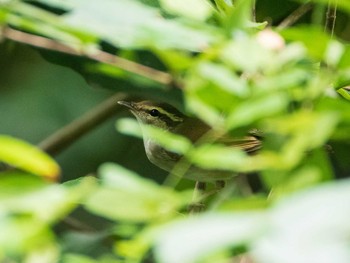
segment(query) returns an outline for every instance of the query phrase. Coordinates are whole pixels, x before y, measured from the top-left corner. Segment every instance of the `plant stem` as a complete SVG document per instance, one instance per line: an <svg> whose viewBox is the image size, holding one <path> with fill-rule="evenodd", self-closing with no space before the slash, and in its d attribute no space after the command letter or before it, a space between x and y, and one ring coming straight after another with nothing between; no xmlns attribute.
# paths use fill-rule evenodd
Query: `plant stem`
<svg viewBox="0 0 350 263"><path fill-rule="evenodd" d="M14 28L6 27L0 32L0 37L4 38L21 43L27 44L38 48L42 48L67 54L78 56L84 56L96 61L114 66L129 72L131 72L144 77L165 85L170 85L174 83L173 79L171 75L165 72L154 69L143 65L109 53L96 49L89 51L82 46L78 48L73 48L67 44L43 37L13 29Z"/></svg>
<svg viewBox="0 0 350 263"><path fill-rule="evenodd" d="M118 100L122 100L126 98L126 95L122 93L116 93L116 94L107 99L100 104L77 119L65 126L60 129L38 144L38 147L45 151L51 155L56 155L69 146L81 137L106 120L121 110L123 109L117 102Z"/></svg>
<svg viewBox="0 0 350 263"><path fill-rule="evenodd" d="M330 33L333 38L335 26L336 20L337 8L338 0L329 0L327 9L326 13L325 30L326 31L330 30ZM331 6L334 5L334 7Z"/></svg>
<svg viewBox="0 0 350 263"><path fill-rule="evenodd" d="M279 29L283 29L288 27L292 25L297 21L310 10L311 10L313 6L311 2L305 3L307 4L302 5L293 12L280 23L277 27Z"/></svg>

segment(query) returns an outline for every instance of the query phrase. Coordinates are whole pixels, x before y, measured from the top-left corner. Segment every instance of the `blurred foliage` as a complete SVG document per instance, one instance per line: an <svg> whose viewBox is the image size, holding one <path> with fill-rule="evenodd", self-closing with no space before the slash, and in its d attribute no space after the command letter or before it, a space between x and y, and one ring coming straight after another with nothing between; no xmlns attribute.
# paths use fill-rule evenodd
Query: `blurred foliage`
<svg viewBox="0 0 350 263"><path fill-rule="evenodd" d="M188 219L186 208L191 202L191 192L178 186L179 178L168 177L162 185L110 161L109 156L102 160L96 177L85 176L63 183L46 181L57 177L60 170L65 174L65 162L60 166L50 157L31 144L7 135L0 135L0 160L3 165L0 177L0 262L182 262L239 262L239 256L251 258L256 262L349 262L348 242L349 230L349 179L337 180L349 176L350 109L349 105L350 65L349 26L350 5L348 0L285 1L243 0L230 1L220 0L157 1L117 0L85 1L79 0L35 0L29 1L1 0L0 19L2 39L35 46L46 60L78 71L90 84L150 99L162 99L180 107L190 115L196 116L211 126L213 132L227 136L240 135L254 128L263 132L263 149L257 155L247 155L242 151L217 144L205 138L199 144L191 145L187 139L150 128L149 132L166 149L185 155L190 162L205 169L228 170L235 174L257 172L261 186L254 192L241 174L220 192L207 200L208 213ZM148 177L153 178L135 156L144 151L139 147L134 155L124 151L130 147L120 141L116 147L117 162L123 164L122 158L127 156L129 167ZM277 26L292 12L312 2L312 10L285 29ZM60 92L67 111L76 110L86 90L80 90L77 94ZM119 131L141 137L136 121L123 119L116 123ZM327 9L339 12L335 27L324 30ZM51 104L55 97L42 96L40 89L32 98L41 98L41 103ZM94 145L95 149L112 147L107 141L101 140ZM72 157L77 167L84 167L89 161ZM20 127L22 120L4 115ZM100 218L91 222L84 217L93 215ZM83 211L83 216L71 217L73 212ZM16 135L16 128L12 133L4 128L2 133ZM26 120L25 126L30 126L32 120ZM22 107L18 101L12 107ZM47 128L43 120L42 130Z"/></svg>

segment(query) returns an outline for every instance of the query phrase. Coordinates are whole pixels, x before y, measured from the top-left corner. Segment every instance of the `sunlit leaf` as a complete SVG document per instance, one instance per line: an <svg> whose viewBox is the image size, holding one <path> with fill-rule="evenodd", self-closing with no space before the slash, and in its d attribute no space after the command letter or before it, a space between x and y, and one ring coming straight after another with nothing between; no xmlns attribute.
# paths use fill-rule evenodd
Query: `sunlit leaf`
<svg viewBox="0 0 350 263"><path fill-rule="evenodd" d="M283 37L290 41L298 41L302 42L307 49L310 55L315 58L319 60L323 59L329 43L330 37L319 28L310 27L310 26L308 27L295 27L286 29L280 32Z"/></svg>
<svg viewBox="0 0 350 263"><path fill-rule="evenodd" d="M288 98L283 94L275 93L270 95L255 99L252 99L242 103L228 116L226 125L228 129L230 129L252 123L260 118L266 117L277 114L284 111L286 109L288 102Z"/></svg>
<svg viewBox="0 0 350 263"><path fill-rule="evenodd" d="M189 139L179 135L165 131L156 127L148 125L141 125L142 133L140 129L139 125L136 120L126 119L122 119L117 122L117 129L122 132L131 135L138 137L143 138L144 135L152 139L164 148L176 153L182 154L187 152L193 146Z"/></svg>
<svg viewBox="0 0 350 263"><path fill-rule="evenodd" d="M93 178L88 177L71 186L67 186L47 184L29 175L21 173L8 173L0 177L0 187L1 191L0 200L0 214L26 214L31 216L42 222L51 223L59 219L75 208L80 200L84 198L86 194L92 190L95 184Z"/></svg>
<svg viewBox="0 0 350 263"><path fill-rule="evenodd" d="M134 0L120 0L118 1L104 0L98 3L94 1L79 1L77 6L69 13L65 17L65 23L71 26L98 36L117 46L132 48L148 47L165 48L177 48L191 50L200 50L208 45L212 40L212 36L203 31L193 29L173 20L167 20L161 17L159 10L142 4ZM187 42L182 40L187 38Z"/></svg>
<svg viewBox="0 0 350 263"><path fill-rule="evenodd" d="M301 192L281 201L270 213L269 231L254 242L253 251L256 259L261 263L274 262L287 263L298 262L302 263L315 262L333 262L344 263L348 262L350 258L350 254L347 247L350 230L348 222L350 215L350 185L348 180L340 182L329 184L306 191Z"/></svg>
<svg viewBox="0 0 350 263"><path fill-rule="evenodd" d="M260 70L265 70L267 66L271 60L274 56L271 50L265 48L255 40L250 38L247 36L243 36L239 38L237 38L234 42L230 42L226 47L222 49L221 54L221 59L225 62L230 66L237 70L241 70L250 73Z"/></svg>
<svg viewBox="0 0 350 263"><path fill-rule="evenodd" d="M212 253L220 249L231 247L239 246L243 244L247 244L256 238L262 230L266 219L263 213L248 213L226 214L221 214L205 215L200 217L173 223L164 228L162 233L156 243L156 255L160 263L161 262L176 263L180 262L185 263L190 263L195 262Z"/></svg>
<svg viewBox="0 0 350 263"><path fill-rule="evenodd" d="M86 202L85 207L92 212L114 220L139 222L165 218L172 214L187 201L188 196L177 193L170 189L162 187L148 179L143 179L140 176L117 165L110 164L106 164L101 167L99 172L102 177L102 185Z"/></svg>
<svg viewBox="0 0 350 263"><path fill-rule="evenodd" d="M1 135L0 138L0 160L9 164L10 165L47 178L51 180L57 180L60 173L60 169L57 163L48 155L37 148L23 141L9 136Z"/></svg>
<svg viewBox="0 0 350 263"><path fill-rule="evenodd" d="M246 155L243 151L237 148L230 147L226 147L221 145L214 145L206 144L196 148L189 153L188 157L191 161L193 163L201 167L208 169L226 170L237 171L247 171L253 169L254 171L254 166L252 166L251 160Z"/></svg>
<svg viewBox="0 0 350 263"><path fill-rule="evenodd" d="M207 1L199 0L176 1L167 0L161 0L160 3L161 3L163 8L167 10L168 12L176 15L180 15L193 19L200 20L204 20L208 18L211 14L213 11L213 9Z"/></svg>

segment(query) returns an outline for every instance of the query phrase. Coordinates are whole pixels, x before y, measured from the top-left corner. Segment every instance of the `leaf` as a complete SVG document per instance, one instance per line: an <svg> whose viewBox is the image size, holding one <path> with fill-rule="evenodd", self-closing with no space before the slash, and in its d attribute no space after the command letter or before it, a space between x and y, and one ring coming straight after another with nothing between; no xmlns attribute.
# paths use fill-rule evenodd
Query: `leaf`
<svg viewBox="0 0 350 263"><path fill-rule="evenodd" d="M296 262L300 263L319 262L326 263L330 262L345 263L349 262L350 258L350 253L348 249L348 237L350 233L349 223L350 211L350 180L340 182L327 184L300 192L282 200L270 211L271 220L269 230L253 243L254 248L253 253L258 262L265 263L271 262L288 263Z"/></svg>
<svg viewBox="0 0 350 263"><path fill-rule="evenodd" d="M250 212L242 213L231 214L227 213L217 214L209 214L196 218L175 222L162 228L162 232L156 242L156 257L159 262L176 263L189 263L196 262L206 256L218 250L230 247L236 247L244 244L248 244L260 234L263 228L265 221L264 213Z"/></svg>
<svg viewBox="0 0 350 263"><path fill-rule="evenodd" d="M256 39L249 38L246 34L235 40L230 42L222 49L220 53L220 57L223 61L236 70L243 71L247 73L253 73L260 70L263 71L267 69L267 65L269 65L273 59L274 55L272 51L268 49L263 47Z"/></svg>
<svg viewBox="0 0 350 263"><path fill-rule="evenodd" d="M29 257L34 256L42 259L46 258L48 260L42 262L55 262L58 253L58 249L55 243L54 236L50 228L54 223L67 216L92 189L95 181L90 177L80 180L80 182L70 186L49 184L40 178L35 176L18 172L8 172L1 175L0 180L0 227L1 231L0 240L0 259L2 255L19 255L24 254Z"/></svg>
<svg viewBox="0 0 350 263"><path fill-rule="evenodd" d="M195 0L179 1L165 0L161 0L160 2L163 8L167 11L172 14L178 15L192 19L203 21L210 17L211 13L212 15L213 10L211 6L207 1L201 0Z"/></svg>
<svg viewBox="0 0 350 263"><path fill-rule="evenodd" d="M159 219L160 220L165 218L172 214L189 200L187 195L175 192L169 188L159 186L150 180L145 179L134 173L114 164L105 164L99 169L99 173L102 177L102 186L96 192L92 194L86 202L85 207L90 211L94 213L108 218L114 220L140 222Z"/></svg>
<svg viewBox="0 0 350 263"><path fill-rule="evenodd" d="M236 75L229 69L223 65L205 62L203 62L198 66L198 70L201 77L215 84L224 90L229 92L239 97L246 97L250 92L245 81Z"/></svg>
<svg viewBox="0 0 350 263"><path fill-rule="evenodd" d="M51 180L57 180L60 173L60 169L57 163L48 155L37 148L21 140L8 136L0 135L0 160L10 165L24 170L37 175L45 177Z"/></svg>
<svg viewBox="0 0 350 263"><path fill-rule="evenodd" d="M191 149L192 145L189 139L179 135L173 133L167 132L161 129L154 126L148 125L141 125L142 133L140 129L139 125L136 120L128 119L121 119L123 120L118 120L117 125L117 129L121 132L140 138L144 138L143 137L145 133L148 138L150 138L166 149L175 153L183 154L187 152Z"/></svg>
<svg viewBox="0 0 350 263"><path fill-rule="evenodd" d="M305 48L307 49L309 54L314 58L318 60L322 60L326 52L330 39L330 37L319 28L309 26L305 27L299 26L301 27L294 27L286 29L279 33L287 40L292 41L299 41L303 43Z"/></svg>
<svg viewBox="0 0 350 263"><path fill-rule="evenodd" d="M192 150L187 156L193 164L206 169L228 170L231 171L250 171L255 169L255 167L248 156L240 149L226 146L211 144L204 144Z"/></svg>
<svg viewBox="0 0 350 263"><path fill-rule="evenodd" d="M264 118L283 112L286 108L288 104L288 98L284 94L275 92L269 95L260 97L243 102L228 116L226 121L226 125L228 129L233 129L242 126L251 124L255 121Z"/></svg>
<svg viewBox="0 0 350 263"><path fill-rule="evenodd" d="M0 214L25 214L30 215L37 220L41 222L51 223L59 219L64 216L77 206L80 201L92 190L95 184L95 180L91 177L87 177L70 186L62 185L48 184L30 175L23 173L14 173L10 172L0 176L0 187L1 191L0 198Z"/></svg>
<svg viewBox="0 0 350 263"><path fill-rule="evenodd" d="M328 263L332 262L343 263L349 262L350 254L348 247L348 238L350 234L349 220L350 214L350 180L344 180L340 182L331 183L296 193L281 200L263 212L253 212L215 213L205 214L198 217L174 222L162 227L155 242L155 255L159 262L178 262L187 263L197 262L204 257L218 251L235 248L243 245L248 248L248 253L256 263L306 263L315 262ZM227 260L232 260L232 253L228 253Z"/></svg>
<svg viewBox="0 0 350 263"><path fill-rule="evenodd" d="M70 26L97 36L116 46L127 48L142 48L147 47L163 49L174 48L189 50L201 50L207 46L212 41L213 37L205 31L187 26L179 21L162 18L158 9L148 6L134 0L120 0L116 1L110 0L103 0L98 2L89 0L91 1L79 1L75 8L64 17L65 24Z"/></svg>

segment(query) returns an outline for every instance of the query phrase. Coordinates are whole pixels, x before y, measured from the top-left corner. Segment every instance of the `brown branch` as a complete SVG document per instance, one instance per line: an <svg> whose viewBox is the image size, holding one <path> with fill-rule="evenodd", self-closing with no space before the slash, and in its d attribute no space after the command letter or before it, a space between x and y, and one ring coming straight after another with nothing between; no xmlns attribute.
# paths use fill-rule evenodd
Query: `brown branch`
<svg viewBox="0 0 350 263"><path fill-rule="evenodd" d="M165 72L160 71L140 64L97 49L90 52L85 52L83 47L79 50L75 49L64 43L58 41L24 32L9 27L5 27L1 32L1 36L4 38L21 43L27 44L35 47L42 48L67 54L79 56L84 56L99 62L111 65L147 78L153 80L157 82L165 85L169 85L173 83L173 79L171 75Z"/></svg>
<svg viewBox="0 0 350 263"><path fill-rule="evenodd" d="M85 134L106 120L114 115L122 109L120 105L116 102L125 99L127 96L121 93L117 93L104 101L91 110L86 113L82 116L60 129L38 144L38 147L45 151L51 155L56 155L69 146Z"/></svg>
<svg viewBox="0 0 350 263"><path fill-rule="evenodd" d="M313 3L309 2L303 5L302 5L293 12L280 23L277 27L279 29L283 29L288 27L292 25L297 21L304 15L309 11L311 10L313 5L311 4Z"/></svg>
<svg viewBox="0 0 350 263"><path fill-rule="evenodd" d="M336 0L329 0L327 9L326 14L325 31L330 30L330 33L333 38L333 36L335 27L337 11L337 5L338 1ZM334 7L332 7L332 4L334 4Z"/></svg>

